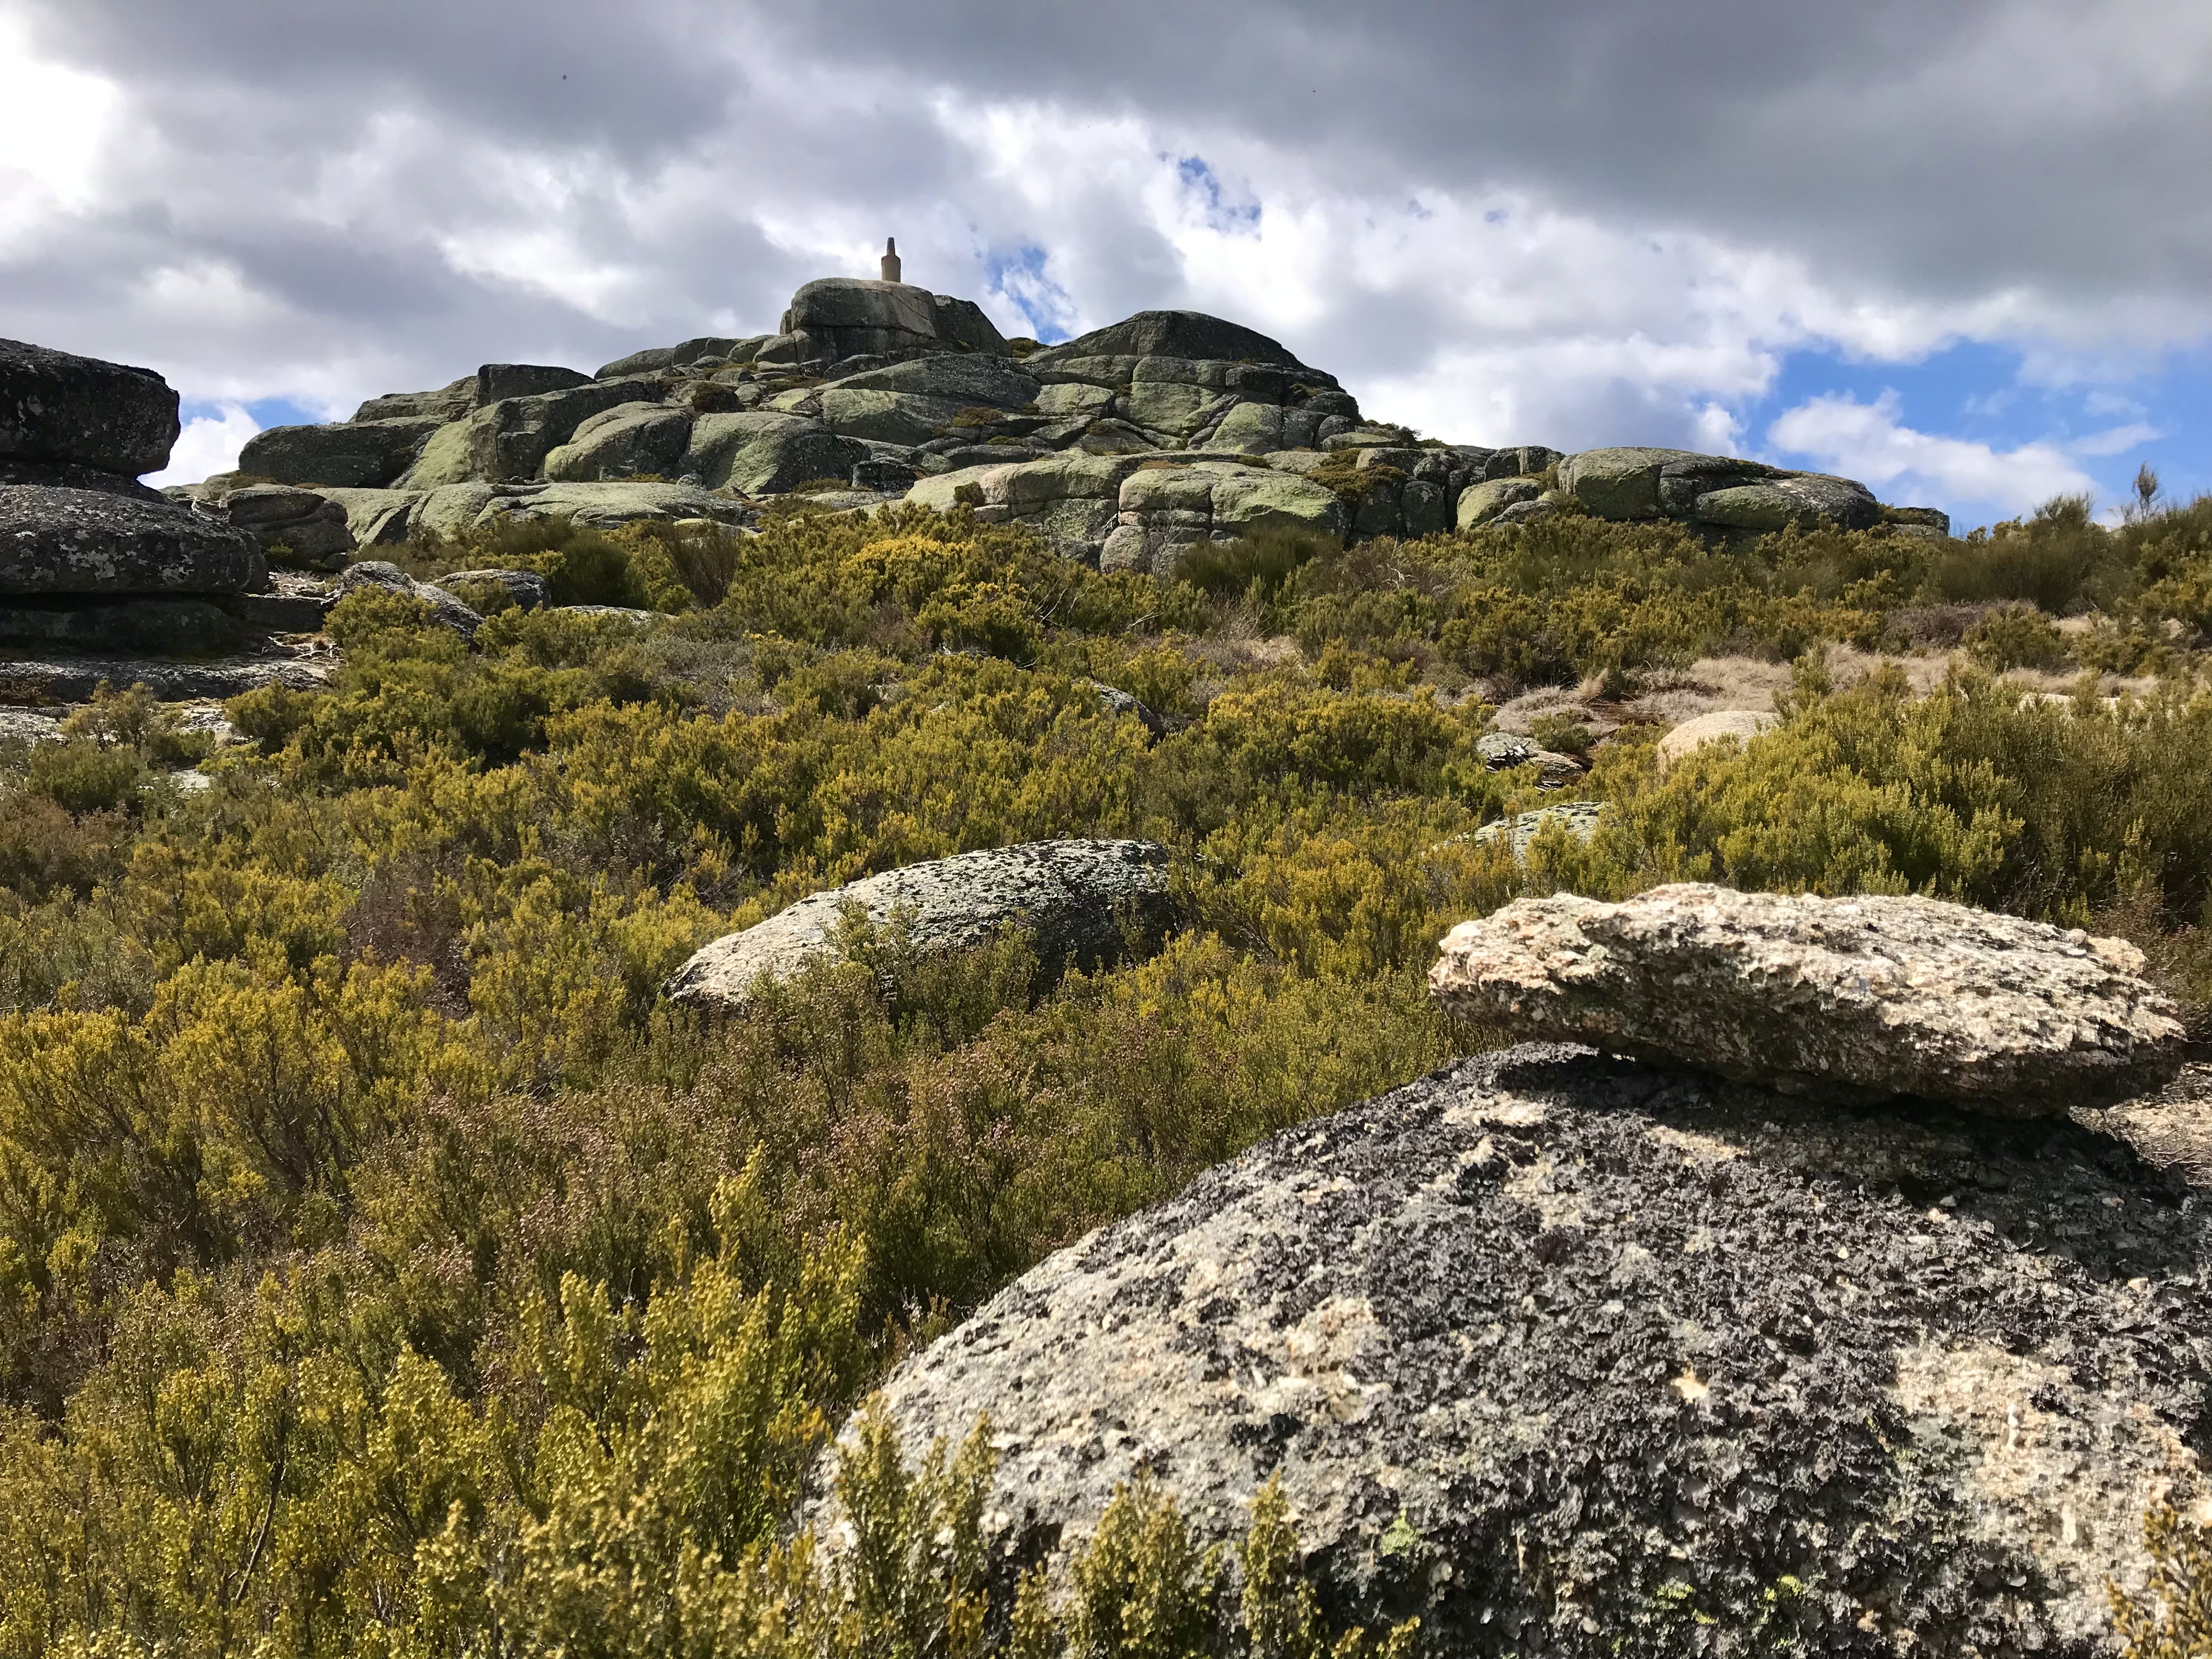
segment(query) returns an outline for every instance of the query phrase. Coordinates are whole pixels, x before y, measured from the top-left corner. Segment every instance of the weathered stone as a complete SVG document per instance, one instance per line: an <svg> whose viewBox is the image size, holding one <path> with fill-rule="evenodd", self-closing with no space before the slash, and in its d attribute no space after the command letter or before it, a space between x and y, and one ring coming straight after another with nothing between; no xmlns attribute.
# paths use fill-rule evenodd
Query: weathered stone
<svg viewBox="0 0 2212 1659"><path fill-rule="evenodd" d="M26 600L0 603L0 640L35 644L60 645L83 651L189 655L210 654L234 649L247 635L240 620L209 600L191 599L88 599L74 595L66 602Z"/></svg>
<svg viewBox="0 0 2212 1659"><path fill-rule="evenodd" d="M476 404L479 409L502 400L557 392L585 385L592 378L562 366L518 364L486 364L480 367L476 374Z"/></svg>
<svg viewBox="0 0 2212 1659"><path fill-rule="evenodd" d="M441 426L426 439L414 463L392 483L392 487L416 491L428 491L472 481L471 418L465 417Z"/></svg>
<svg viewBox="0 0 2212 1659"><path fill-rule="evenodd" d="M1167 730L1166 723L1145 703L1128 692L1098 681L1089 682L1097 692L1102 704L1109 713L1117 716L1134 717L1143 725L1151 737L1156 738L1164 735Z"/></svg>
<svg viewBox="0 0 2212 1659"><path fill-rule="evenodd" d="M1142 311L1122 321L1030 355L1024 365L1032 371L1060 367L1072 360L1121 357L1133 359L1151 356L1217 361L1230 364L1248 362L1297 369L1305 367L1280 343L1244 326L1197 312L1181 310Z"/></svg>
<svg viewBox="0 0 2212 1659"><path fill-rule="evenodd" d="M434 413L330 424L267 428L247 441L240 453L240 471L285 484L380 488L404 474L417 460L428 440L446 423Z"/></svg>
<svg viewBox="0 0 2212 1659"><path fill-rule="evenodd" d="M119 689L143 684L158 701L172 702L198 699L224 700L275 684L301 691L317 689L326 680L334 661L325 653L311 655L297 650L268 647L227 658L197 659L76 653L55 657L10 656L0 660L0 705L48 705L89 702L101 685Z"/></svg>
<svg viewBox="0 0 2212 1659"><path fill-rule="evenodd" d="M1948 538L1950 533L1950 520L1948 514L1939 509L1924 507L1881 507L1880 513L1882 520L1898 528L1932 530L1939 536Z"/></svg>
<svg viewBox="0 0 2212 1659"><path fill-rule="evenodd" d="M179 430L178 394L153 370L112 363L12 340L0 339L0 458L78 465L132 477L165 466Z"/></svg>
<svg viewBox="0 0 2212 1659"><path fill-rule="evenodd" d="M830 363L861 356L884 356L945 349L938 336L935 298L926 289L902 283L854 278L824 278L802 284L783 315L780 334L762 343L754 361L763 363Z"/></svg>
<svg viewBox="0 0 2212 1659"><path fill-rule="evenodd" d="M490 491L471 522L481 524L562 517L584 527L607 530L642 520L676 520L706 519L728 524L742 522L748 510L738 501L695 484L613 481L596 483L558 483L500 488Z"/></svg>
<svg viewBox="0 0 2212 1659"><path fill-rule="evenodd" d="M1525 735L1504 732L1490 732L1478 738L1475 744L1476 753L1491 770L1503 769L1532 762L1542 751L1540 745Z"/></svg>
<svg viewBox="0 0 2212 1659"><path fill-rule="evenodd" d="M500 568L471 568L449 572L440 577L438 586L452 592L475 587L495 591L504 597L509 607L527 611L549 607L552 599L550 586L545 577L534 572Z"/></svg>
<svg viewBox="0 0 2212 1659"><path fill-rule="evenodd" d="M1005 926L1017 922L1032 932L1045 973L1116 957L1126 940L1155 937L1167 919L1168 891L1165 850L1147 841L1069 841L1040 842L961 854L880 874L801 900L766 921L704 946L669 981L665 994L678 1001L741 1009L761 979L787 979L813 963L836 957L840 925L848 907L856 907L879 928L904 919L912 947L926 954L953 951L984 943Z"/></svg>
<svg viewBox="0 0 2212 1659"><path fill-rule="evenodd" d="M801 483L825 478L848 479L855 465L868 459L869 451L859 440L832 432L815 422L794 421L762 432L731 454L723 475L727 487L750 495L781 494ZM744 420L744 415L702 419Z"/></svg>
<svg viewBox="0 0 2212 1659"><path fill-rule="evenodd" d="M163 594L246 592L266 584L268 566L257 542L243 532L166 501L153 502L103 492L33 486L0 487L0 593Z"/></svg>
<svg viewBox="0 0 2212 1659"><path fill-rule="evenodd" d="M1719 710L1704 714L1674 726L1662 737L1656 750L1658 769L1663 771L1692 750L1714 741L1745 742L1778 724L1777 716L1769 711Z"/></svg>
<svg viewBox="0 0 2212 1659"><path fill-rule="evenodd" d="M271 562L311 568L337 569L356 547L345 505L316 492L283 485L257 485L231 489L224 495L218 510L224 521L252 535Z"/></svg>
<svg viewBox="0 0 2212 1659"><path fill-rule="evenodd" d="M360 561L349 566L335 586L339 599L372 588L422 601L431 607L431 621L471 640L483 622L482 615L440 586L415 580L394 564L381 561Z"/></svg>
<svg viewBox="0 0 2212 1659"><path fill-rule="evenodd" d="M937 337L945 344L967 351L1003 357L1008 354L1006 341L981 307L970 301L935 294L932 297Z"/></svg>
<svg viewBox="0 0 2212 1659"><path fill-rule="evenodd" d="M423 491L380 489L326 488L318 492L343 507L348 527L357 548L400 544L408 538L412 514L425 495Z"/></svg>
<svg viewBox="0 0 2212 1659"><path fill-rule="evenodd" d="M447 422L465 418L477 405L478 375L465 375L441 388L425 392L385 394L363 401L351 418L356 422L428 416Z"/></svg>
<svg viewBox="0 0 2212 1659"><path fill-rule="evenodd" d="M1543 493L1541 485L1533 477L1511 477L1474 484L1462 493L1456 505L1456 528L1465 530L1491 522L1508 507L1524 501L1534 501Z"/></svg>
<svg viewBox="0 0 2212 1659"><path fill-rule="evenodd" d="M1567 895L1518 902L1448 933L1429 982L1447 1008L1528 1036L1590 1042L1617 1052L1678 1060L1743 1080L1852 1100L1914 1095L2007 1116L2040 1116L2151 1087L2178 1068L2181 1027L2166 1000L2142 978L2142 956L2127 943L1920 897L1868 896L1843 899L1744 892L1700 884L1676 884L1613 905Z"/></svg>
<svg viewBox="0 0 2212 1659"><path fill-rule="evenodd" d="M892 1376L882 1397L909 1458L963 1438L987 1413L998 1461L984 1508L989 1574L1002 1590L1033 1560L1061 1579L1120 1486L1145 1473L1178 1505L1201 1547L1243 1536L1255 1490L1279 1477L1327 1612L1370 1626L1418 1614L1425 1651L1593 1659L1625 1653L2104 1654L2111 1643L2105 1583L2143 1588L2142 1508L2159 1492L2198 1502L2212 1419L2201 1357L2212 1348L2212 1218L2113 1142L2063 1120L2030 1126L1929 1110L1841 1114L1779 1095L1551 1045L1480 1057L1261 1144L1155 1208L1103 1228L1044 1261Z"/></svg>
<svg viewBox="0 0 2212 1659"><path fill-rule="evenodd" d="M0 486L30 485L83 490L123 496L148 502L175 501L174 485L155 489L133 478L72 463L51 463L0 458ZM188 496L182 504L191 505Z"/></svg>
<svg viewBox="0 0 2212 1659"><path fill-rule="evenodd" d="M819 397L820 420L830 429L845 437L912 447L932 441L960 421L970 405L957 398L939 398L842 386L825 388Z"/></svg>
<svg viewBox="0 0 2212 1659"><path fill-rule="evenodd" d="M1516 858L1523 857L1540 833L1555 823L1577 840L1588 841L1594 833L1605 804L1595 801L1571 801L1510 816L1481 827L1471 837L1478 845L1503 842Z"/></svg>
<svg viewBox="0 0 2212 1659"><path fill-rule="evenodd" d="M658 384L649 380L622 380L592 382L562 390L502 399L479 408L465 424L466 478L495 482L532 478L538 474L549 453L568 441L586 418L619 405L659 397ZM464 479L441 477L433 479L426 471L434 458L447 463L447 427L431 435L421 459L408 476L409 487L428 488Z"/></svg>
<svg viewBox="0 0 2212 1659"><path fill-rule="evenodd" d="M672 366L675 361L675 349L671 347L645 349L615 360L601 367L593 378L599 380L625 378L653 373Z"/></svg>
<svg viewBox="0 0 2212 1659"><path fill-rule="evenodd" d="M1773 532L1794 526L1808 529L1830 524L1844 529L1865 529L1876 521L1881 509L1869 491L1850 481L1806 474L1706 492L1695 497L1692 514L1702 522L1755 532Z"/></svg>
<svg viewBox="0 0 2212 1659"><path fill-rule="evenodd" d="M1662 470L1668 462L1708 459L1689 452L1644 447L1612 447L1580 452L1560 463L1560 487L1600 518L1626 520L1655 518L1660 515L1659 484Z"/></svg>
<svg viewBox="0 0 2212 1659"><path fill-rule="evenodd" d="M612 481L646 472L669 477L680 471L690 441L693 416L688 410L653 401L623 403L580 422L568 441L547 453L541 470L547 480L569 482Z"/></svg>

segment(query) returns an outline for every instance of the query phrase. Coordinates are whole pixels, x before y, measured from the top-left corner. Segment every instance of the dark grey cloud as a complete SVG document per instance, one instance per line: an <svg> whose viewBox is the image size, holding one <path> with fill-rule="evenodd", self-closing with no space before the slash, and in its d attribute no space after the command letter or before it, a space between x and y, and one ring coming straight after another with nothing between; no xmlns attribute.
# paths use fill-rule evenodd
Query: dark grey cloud
<svg viewBox="0 0 2212 1659"><path fill-rule="evenodd" d="M2200 0L1972 0L1774 5L1771 0L1259 5L1211 0L1017 8L924 1L454 3L454 0L15 0L33 55L101 77L118 91L94 190L0 236L0 331L154 365L198 396L285 394L330 402L444 379L489 358L593 363L691 332L770 328L793 286L830 268L865 269L876 236L895 230L915 277L986 300L1006 321L1091 325L1146 305L1198 304L1255 321L1351 383L1469 438L1577 442L1711 435L1717 404L1742 400L1796 345L1903 358L1964 336L2043 353L2154 350L2212 331L2212 20Z"/></svg>

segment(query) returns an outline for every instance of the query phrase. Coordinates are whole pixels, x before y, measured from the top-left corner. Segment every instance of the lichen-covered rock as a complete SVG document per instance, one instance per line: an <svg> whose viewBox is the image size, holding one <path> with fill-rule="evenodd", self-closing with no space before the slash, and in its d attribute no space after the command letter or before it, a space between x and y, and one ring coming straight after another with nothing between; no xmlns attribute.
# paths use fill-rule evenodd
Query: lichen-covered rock
<svg viewBox="0 0 2212 1659"><path fill-rule="evenodd" d="M2169 1003L2142 978L2142 956L2128 943L1922 897L1875 896L1827 900L1677 883L1612 904L1566 894L1518 901L1448 933L1429 979L1432 991L1450 1011L1529 1036L1589 1042L1614 1052L1675 1060L1745 1080L1850 1100L1915 1095L2008 1116L2042 1116L2140 1091L2178 1068L2182 1029Z"/></svg>
<svg viewBox="0 0 2212 1659"><path fill-rule="evenodd" d="M226 610L208 599L186 598L89 599L72 595L66 602L27 600L0 603L0 640L38 645L58 645L82 651L163 654L205 655L232 650L245 641L248 630Z"/></svg>
<svg viewBox="0 0 2212 1659"><path fill-rule="evenodd" d="M31 486L0 486L0 594L168 594L247 592L266 584L267 563L259 545L246 533L167 500L150 501L101 491Z"/></svg>
<svg viewBox="0 0 2212 1659"><path fill-rule="evenodd" d="M353 422L362 422L396 418L428 416L446 422L465 418L477 405L479 376L473 374L460 377L443 386L431 391L385 394L365 400L350 417Z"/></svg>
<svg viewBox="0 0 2212 1659"><path fill-rule="evenodd" d="M53 705L90 702L102 684L110 688L143 685L157 701L171 702L200 699L223 700L274 684L301 692L323 686L336 662L326 652L269 645L222 658L194 659L102 653L90 655L75 649L58 656L7 656L0 660L0 705Z"/></svg>
<svg viewBox="0 0 2212 1659"><path fill-rule="evenodd" d="M907 501L945 513L965 504L988 521L1022 523L1045 538L1061 555L1093 563L1120 518L1119 497L1124 481L1136 471L1142 457L1100 455L1072 451L1023 461L963 468L921 479L907 494Z"/></svg>
<svg viewBox="0 0 2212 1659"><path fill-rule="evenodd" d="M360 561L349 566L335 586L339 599L368 589L377 589L423 602L431 607L431 621L471 640L483 623L482 615L440 586L417 580L392 563L382 561Z"/></svg>
<svg viewBox="0 0 2212 1659"><path fill-rule="evenodd" d="M1477 1060L1274 1138L1157 1206L1057 1253L893 1375L883 1396L910 1457L965 1436L987 1411L999 1461L985 1509L992 1573L1003 1586L1030 1559L1063 1574L1120 1484L1146 1470L1206 1543L1241 1537L1255 1490L1279 1476L1328 1613L1370 1625L1418 1613L1429 1651L1587 1657L1691 1654L2102 1654L2111 1650L2105 1584L2143 1585L2142 1509L2153 1494L2203 1495L2212 1332L2212 1217L2114 1143L2067 1121L2016 1124L1942 1111L1839 1113L1781 1095L1559 1047L1530 1045Z"/></svg>
<svg viewBox="0 0 2212 1659"><path fill-rule="evenodd" d="M1576 800L1511 815L1485 825L1474 831L1472 839L1477 845L1503 842L1516 858L1523 857L1540 834L1554 823L1577 840L1588 841L1594 834L1605 804L1599 801Z"/></svg>
<svg viewBox="0 0 2212 1659"><path fill-rule="evenodd" d="M568 441L586 419L623 404L659 398L659 383L646 378L596 381L532 394L507 397L482 405L465 419L437 428L424 442L416 462L398 482L404 487L425 490L471 481L494 482L528 479L538 475L549 453Z"/></svg>
<svg viewBox="0 0 2212 1659"><path fill-rule="evenodd" d="M179 431L178 394L153 370L112 363L12 340L0 339L0 458L87 466L100 471L131 477L163 468Z"/></svg>
<svg viewBox="0 0 2212 1659"><path fill-rule="evenodd" d="M407 539L416 508L427 494L418 490L327 487L317 492L338 503L345 512L347 526L356 548L400 544Z"/></svg>
<svg viewBox="0 0 2212 1659"><path fill-rule="evenodd" d="M1463 531L1491 522L1507 508L1522 502L1535 501L1543 492L1541 484L1532 477L1509 477L1471 485L1461 493L1456 504L1455 526Z"/></svg>
<svg viewBox="0 0 2212 1659"><path fill-rule="evenodd" d="M495 487L487 493L471 522L483 525L563 516L580 526L605 531L641 520L677 520L704 519L732 525L742 521L747 511L741 503L696 484L624 481L613 482L530 483ZM471 497L456 497L453 506L465 510Z"/></svg>
<svg viewBox="0 0 2212 1659"><path fill-rule="evenodd" d="M318 569L339 569L356 546L345 504L313 491L285 485L254 485L230 489L222 496L216 510L224 521L252 535L271 562Z"/></svg>
<svg viewBox="0 0 2212 1659"><path fill-rule="evenodd" d="M327 424L276 427L264 429L247 441L240 453L240 471L285 484L367 488L381 488L407 471L416 461L428 441L446 423L439 413L432 412Z"/></svg>
<svg viewBox="0 0 2212 1659"><path fill-rule="evenodd" d="M552 604L551 586L545 577L534 572L501 568L471 568L447 572L439 579L439 586L449 592L475 588L491 590L502 596L511 607L526 611L545 608Z"/></svg>
<svg viewBox="0 0 2212 1659"><path fill-rule="evenodd" d="M1747 459L1660 448L1614 447L1581 452L1559 463L1560 489L1596 516L1618 521L1668 517L1698 521L1719 528L1765 532L1795 526L1865 529L1878 521L1881 509L1870 492L1853 480L1788 471Z"/></svg>
<svg viewBox="0 0 2212 1659"><path fill-rule="evenodd" d="M912 947L924 953L951 951L981 944L1010 921L1032 930L1042 964L1048 976L1066 966L1113 959L1133 933L1139 939L1156 936L1168 914L1167 854L1153 842L1125 840L1043 842L965 854L889 872L801 900L754 927L718 939L698 951L668 982L665 994L675 1000L728 1009L743 1008L760 979L783 980L837 952L837 933L848 907L857 907L878 927L906 920Z"/></svg>
<svg viewBox="0 0 2212 1659"><path fill-rule="evenodd" d="M548 481L578 482L614 481L646 472L666 478L678 475L690 441L693 416L689 411L655 400L620 404L581 421L568 441L547 453L541 470Z"/></svg>
<svg viewBox="0 0 2212 1659"><path fill-rule="evenodd" d="M1705 713L1673 727L1661 738L1656 751L1657 767L1663 771L1695 749L1715 741L1746 742L1778 725L1778 716L1767 711L1724 709Z"/></svg>

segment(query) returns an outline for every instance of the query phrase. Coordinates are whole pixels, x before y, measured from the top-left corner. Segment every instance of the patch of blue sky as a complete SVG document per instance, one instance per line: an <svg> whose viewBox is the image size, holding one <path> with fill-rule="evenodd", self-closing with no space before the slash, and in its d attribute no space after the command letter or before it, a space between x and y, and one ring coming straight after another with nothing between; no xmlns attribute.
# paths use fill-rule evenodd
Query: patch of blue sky
<svg viewBox="0 0 2212 1659"><path fill-rule="evenodd" d="M1202 156L1189 155L1178 158L1176 162L1177 175L1185 195L1198 206L1209 228L1225 233L1256 231L1261 220L1261 206L1256 197L1235 198L1226 190L1211 164Z"/></svg>
<svg viewBox="0 0 2212 1659"><path fill-rule="evenodd" d="M1048 254L1040 244L1025 243L1010 251L994 250L985 252L986 288L1024 319L1030 336L1048 345L1071 338L1072 325L1077 314L1073 298L1048 270Z"/></svg>
<svg viewBox="0 0 2212 1659"><path fill-rule="evenodd" d="M2212 347L2172 355L2154 368L2118 380L2045 385L2022 375L2023 354L2002 345L1965 342L1914 362L1876 362L1819 349L1789 353L1764 396L1729 411L1741 422L1744 447L1766 459L1802 466L1845 459L1783 447L1776 422L1808 405L1844 403L1883 413L1863 423L1900 430L1896 453L1908 454L1922 437L1937 443L1917 447L1932 453L1945 444L1985 447L1994 461L1984 468L1953 449L1948 469L1938 458L1908 472L1920 501L1949 509L1961 528L2016 514L2021 506L1972 483L2002 470L2009 457L2014 477L2032 480L2039 457L2047 457L2051 477L2087 477L2100 507L2108 509L2131 496L2136 469L2146 463L2158 473L2166 495L2183 501L2212 489ZM1902 499L1869 477L1886 499Z"/></svg>

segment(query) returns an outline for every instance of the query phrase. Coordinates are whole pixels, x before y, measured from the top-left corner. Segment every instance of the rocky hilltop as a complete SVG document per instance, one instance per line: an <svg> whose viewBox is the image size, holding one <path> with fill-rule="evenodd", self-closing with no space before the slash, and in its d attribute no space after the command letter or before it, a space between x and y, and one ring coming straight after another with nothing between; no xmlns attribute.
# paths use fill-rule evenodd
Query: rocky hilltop
<svg viewBox="0 0 2212 1659"><path fill-rule="evenodd" d="M1003 337L975 303L897 282L828 277L800 287L773 336L697 338L629 354L590 374L556 367L490 364L436 390L372 398L346 422L268 429L246 445L235 477L210 481L194 498L218 501L246 479L311 489L343 505L356 540L365 546L508 517L563 514L594 525L640 517L702 517L743 525L760 502L800 489L848 508L901 498L1032 526L1067 556L1107 569L1162 572L1183 547L1279 523L1348 538L1424 533L1577 510L1616 519L1676 518L1720 536L1818 524L1944 531L1942 514L1882 507L1862 484L1732 458L1644 447L1566 454L1537 443L1494 447L1415 439L1407 428L1367 419L1335 379L1253 329L1189 311L1149 311L1058 345Z"/></svg>

